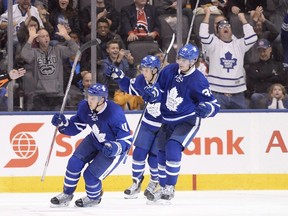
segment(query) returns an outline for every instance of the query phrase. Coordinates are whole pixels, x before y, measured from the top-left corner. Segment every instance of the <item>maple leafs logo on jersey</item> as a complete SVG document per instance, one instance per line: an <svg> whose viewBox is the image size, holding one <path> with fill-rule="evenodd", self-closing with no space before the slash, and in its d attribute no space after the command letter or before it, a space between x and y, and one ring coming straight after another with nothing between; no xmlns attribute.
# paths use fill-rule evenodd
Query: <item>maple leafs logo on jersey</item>
<svg viewBox="0 0 288 216"><path fill-rule="evenodd" d="M95 136L99 142L103 142L107 139L105 139L106 137L106 133L100 133L100 131L97 125L95 123L92 127L92 130Z"/></svg>
<svg viewBox="0 0 288 216"><path fill-rule="evenodd" d="M236 58L232 58L232 54L229 52L228 52L225 54L225 58L220 58L220 64L224 67L222 68L227 69L228 74L230 71L228 70L233 69L234 69L234 68L237 64L237 60Z"/></svg>
<svg viewBox="0 0 288 216"><path fill-rule="evenodd" d="M183 102L183 98L182 97L178 97L178 91L176 87L173 88L169 91L168 91L166 103L166 107L171 111L177 111L178 106Z"/></svg>
<svg viewBox="0 0 288 216"><path fill-rule="evenodd" d="M91 110L91 114L88 114L91 118L92 121L97 121L98 119L97 113L92 111Z"/></svg>
<svg viewBox="0 0 288 216"><path fill-rule="evenodd" d="M147 107L147 111L149 114L155 118L156 118L161 115L160 111L160 107L161 103L151 103L153 104L148 103Z"/></svg>

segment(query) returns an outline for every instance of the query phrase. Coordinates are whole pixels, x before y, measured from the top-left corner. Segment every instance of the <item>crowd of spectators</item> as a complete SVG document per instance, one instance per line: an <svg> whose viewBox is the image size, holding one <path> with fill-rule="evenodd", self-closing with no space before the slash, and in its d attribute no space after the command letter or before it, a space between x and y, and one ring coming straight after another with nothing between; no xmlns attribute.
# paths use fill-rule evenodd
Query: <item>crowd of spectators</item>
<svg viewBox="0 0 288 216"><path fill-rule="evenodd" d="M148 54L157 56L163 59L163 51L166 47L162 43L165 35L161 35L161 15L176 17L178 0L136 0L120 8L116 8L113 0L96 0L96 22L91 22L91 8L90 1L70 0L14 0L13 11L13 68L26 68L25 76L17 80L17 84L14 90L14 104L15 110L20 106L19 97L24 95L24 105L21 110L46 111L57 110L61 105L77 50L80 46L91 39L92 23L96 23L96 34L99 41L97 48L97 80L105 84L109 83L109 99L113 99L127 110L141 109L143 102L140 98L132 98L120 91L117 83L104 77L105 71L109 65L113 65L123 70L128 77L133 78L139 73L133 57L128 49L128 44L137 41L148 41L159 44L160 50L151 50ZM198 46L201 53L198 63L201 71L205 74L216 97L221 105L221 109L287 109L288 99L286 93L288 89L288 4L283 0L259 1L245 0L200 0L196 9L196 0L183 1L182 14L187 17L189 27L194 15L202 19L195 19L194 26L200 26L199 31L193 33L190 38L190 42ZM91 53L89 49L82 54L77 63L75 74L65 110L77 110L77 106L80 100L85 99L85 91L92 81L91 68ZM8 0L0 0L0 73L7 73L7 52ZM8 95L0 95L0 101ZM138 101L134 107L131 101ZM170 64L166 60L162 66Z"/></svg>

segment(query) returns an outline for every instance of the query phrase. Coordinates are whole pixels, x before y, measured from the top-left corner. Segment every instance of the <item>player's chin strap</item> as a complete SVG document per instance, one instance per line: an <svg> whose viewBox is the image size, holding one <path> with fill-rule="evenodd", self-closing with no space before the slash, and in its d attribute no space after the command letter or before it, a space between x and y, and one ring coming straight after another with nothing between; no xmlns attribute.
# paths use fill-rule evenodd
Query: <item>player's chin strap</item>
<svg viewBox="0 0 288 216"><path fill-rule="evenodd" d="M195 63L198 61L192 60L191 59L191 64L190 62L188 70L184 71L182 71L180 72L186 73L191 70L191 68L195 67Z"/></svg>
<svg viewBox="0 0 288 216"><path fill-rule="evenodd" d="M154 81L153 83L155 76L155 74L156 76L158 72L159 73L158 69L157 68L154 68L152 72L152 77L148 83L150 84L148 85L153 85ZM154 70L156 69L156 73L154 73Z"/></svg>
<svg viewBox="0 0 288 216"><path fill-rule="evenodd" d="M102 98L104 98L103 102L100 104L99 105L99 101L97 104L94 110L92 111L96 111L94 112L98 113L97 108L105 103L106 101L105 97L102 97L101 96L100 102Z"/></svg>

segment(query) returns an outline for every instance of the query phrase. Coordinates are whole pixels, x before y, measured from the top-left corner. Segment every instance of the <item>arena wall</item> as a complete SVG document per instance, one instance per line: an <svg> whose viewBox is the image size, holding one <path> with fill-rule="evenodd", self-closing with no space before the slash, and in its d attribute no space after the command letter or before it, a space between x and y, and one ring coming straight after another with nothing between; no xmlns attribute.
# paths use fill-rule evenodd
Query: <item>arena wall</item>
<svg viewBox="0 0 288 216"><path fill-rule="evenodd" d="M216 117L202 120L201 129L188 148L184 151L180 177L177 186L177 190L265 190L277 190L288 189L288 123L287 112L251 112L221 112ZM8 113L0 115L1 140L0 175L0 192L48 192L61 191L66 164L73 151L90 129L88 128L80 134L73 137L57 134L49 166L44 181L40 181L51 143L55 127L50 123L52 114L46 113ZM118 167L113 174L103 181L104 191L122 191L131 184L131 151L127 162ZM141 113L130 113L125 114L132 130L136 128ZM77 191L84 191L83 178L81 180ZM148 183L149 177L147 168L144 184Z"/></svg>

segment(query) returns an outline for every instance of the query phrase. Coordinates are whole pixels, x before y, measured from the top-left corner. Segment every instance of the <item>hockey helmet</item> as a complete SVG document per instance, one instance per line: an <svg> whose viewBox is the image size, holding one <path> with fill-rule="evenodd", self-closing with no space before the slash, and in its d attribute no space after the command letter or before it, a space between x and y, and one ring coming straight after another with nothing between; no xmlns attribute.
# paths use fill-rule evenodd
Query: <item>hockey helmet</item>
<svg viewBox="0 0 288 216"><path fill-rule="evenodd" d="M102 84L98 83L91 85L88 89L87 91L89 95L96 96L100 96L106 98L108 97L108 90L106 86Z"/></svg>
<svg viewBox="0 0 288 216"><path fill-rule="evenodd" d="M148 55L144 57L141 61L140 65L140 69L143 68L151 68L153 70L155 68L159 69L157 70L159 71L161 67L161 63L158 57L150 55Z"/></svg>
<svg viewBox="0 0 288 216"><path fill-rule="evenodd" d="M197 60L199 56L199 51L197 47L191 44L187 44L183 46L178 52L178 58L181 58L189 60L193 60L197 61Z"/></svg>

